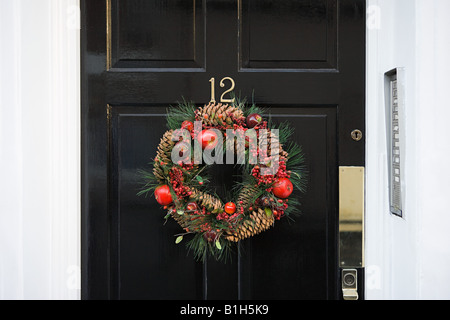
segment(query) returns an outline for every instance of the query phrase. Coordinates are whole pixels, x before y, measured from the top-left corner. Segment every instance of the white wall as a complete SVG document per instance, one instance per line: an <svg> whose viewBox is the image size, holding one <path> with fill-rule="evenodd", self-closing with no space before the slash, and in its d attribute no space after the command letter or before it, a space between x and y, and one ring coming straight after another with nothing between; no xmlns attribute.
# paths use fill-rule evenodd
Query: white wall
<svg viewBox="0 0 450 320"><path fill-rule="evenodd" d="M366 263L367 267L366 294L368 299L450 299L450 275L450 232L446 231L450 224L450 212L445 201L450 194L448 160L450 150L449 135L446 124L450 116L450 111L447 93L450 83L448 76L450 69L450 22L446 17L450 8L450 0L368 0L367 83L367 154ZM400 219L389 213L386 147L386 132L383 79L384 73L396 67L403 67L405 71L406 102L404 116L403 166L404 218ZM376 19L378 12L380 19Z"/></svg>
<svg viewBox="0 0 450 320"><path fill-rule="evenodd" d="M420 131L418 135L418 144L420 148L417 154L418 164L418 192L422 199L420 206L421 213L418 228L419 246L418 250L420 268L419 297L423 299L450 299L450 206L448 202L450 198L450 169L449 165L450 153L450 59L450 20L448 16L450 9L450 1L446 0L423 1L418 1L417 30L417 38L421 40L417 48L417 65L418 79L417 102L419 106L417 113Z"/></svg>
<svg viewBox="0 0 450 320"><path fill-rule="evenodd" d="M78 0L0 0L0 7L0 216L0 299L79 299L79 220L80 202L79 181L80 177L79 100L79 20Z"/></svg>
<svg viewBox="0 0 450 320"><path fill-rule="evenodd" d="M369 0L367 65L367 163L366 264L367 268L366 295L368 299L450 299L450 210L446 202L450 194L450 172L447 162L450 151L448 127L450 107L447 93L450 89L450 21L447 17L450 7L449 0ZM78 0L0 0L0 278L0 299L79 299L80 236L79 147L79 59ZM383 73L395 67L404 67L406 72L406 89L404 159L404 220L389 214L383 80Z"/></svg>

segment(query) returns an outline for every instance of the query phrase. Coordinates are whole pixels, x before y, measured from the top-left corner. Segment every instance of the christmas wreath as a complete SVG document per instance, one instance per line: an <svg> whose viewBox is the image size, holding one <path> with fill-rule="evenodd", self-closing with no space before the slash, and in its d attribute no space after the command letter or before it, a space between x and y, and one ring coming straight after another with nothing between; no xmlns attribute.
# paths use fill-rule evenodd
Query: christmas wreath
<svg viewBox="0 0 450 320"><path fill-rule="evenodd" d="M285 217L290 218L299 211L298 195L293 195L294 189L303 193L305 185L304 157L300 146L289 140L294 130L286 123L275 125L265 111L254 104L249 105L236 99L231 105L211 103L198 108L194 103L184 101L177 106L169 109L167 113L167 125L169 129L163 136L158 147L156 156L150 164L154 168L151 172L140 170L145 182L138 195L153 193L157 201L167 212L165 219L173 218L184 231L176 235L175 242L180 243L188 235L193 235L187 245L197 259L203 260L209 255L221 260L228 257L233 244L256 235L274 226L275 222ZM234 185L229 199L221 200L209 186L208 170L214 169L213 163L223 163L224 151L228 160L236 160L241 168L241 175L238 182ZM224 135L227 143L222 143Z"/></svg>

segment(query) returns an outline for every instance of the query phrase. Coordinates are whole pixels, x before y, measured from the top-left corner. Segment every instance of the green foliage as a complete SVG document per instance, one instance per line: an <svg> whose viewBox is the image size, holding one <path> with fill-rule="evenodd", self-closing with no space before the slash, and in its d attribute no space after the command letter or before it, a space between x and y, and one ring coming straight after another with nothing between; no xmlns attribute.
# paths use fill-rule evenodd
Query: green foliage
<svg viewBox="0 0 450 320"><path fill-rule="evenodd" d="M287 170L291 171L291 175L290 179L296 189L302 193L306 191L307 181L307 169L305 163L305 159L303 151L301 147L297 144L293 142L289 142L285 147L285 151L289 153L287 164L286 166Z"/></svg>
<svg viewBox="0 0 450 320"><path fill-rule="evenodd" d="M181 242L182 242L182 241L184 237L181 235L177 237L175 243L178 244Z"/></svg>
<svg viewBox="0 0 450 320"><path fill-rule="evenodd" d="M188 249L188 253L192 252L193 255L196 260L202 262L209 258L212 258L218 261L222 261L226 263L227 261L231 261L233 250L233 243L225 239L220 238L213 242L209 242L204 238L203 234L197 233L186 245Z"/></svg>
<svg viewBox="0 0 450 320"><path fill-rule="evenodd" d="M243 113L245 117L247 117L251 114L257 113L264 117L265 115L266 117L267 110L266 108L262 108L258 106L254 103L254 98L252 95L252 103L248 104L246 98L242 98L238 96L233 92L231 95L232 99L234 98L234 103L233 101L232 106L242 110Z"/></svg>
<svg viewBox="0 0 450 320"><path fill-rule="evenodd" d="M183 99L183 102L179 102L178 107L170 107L167 111L167 125L169 129L173 130L180 129L183 122L188 121L195 122L195 113L196 107L193 102L189 102Z"/></svg>
<svg viewBox="0 0 450 320"><path fill-rule="evenodd" d="M231 105L234 107L239 109L243 111L244 113L245 114L247 106L246 107L247 102L246 98L241 98L240 95L238 96L237 97L235 92L232 92L231 94L231 98L235 100L234 101Z"/></svg>
<svg viewBox="0 0 450 320"><path fill-rule="evenodd" d="M278 129L279 131L279 143L284 145L284 144L288 142L291 138L295 131L295 130L291 125L289 122L282 122L276 127L272 129Z"/></svg>
<svg viewBox="0 0 450 320"><path fill-rule="evenodd" d="M143 195L148 196L149 193L153 193L155 189L159 186L159 184L156 178L153 173L145 170L140 169L139 171L138 169L138 175L139 175L141 179L140 183L141 185L140 190L137 194L138 196L142 196Z"/></svg>
<svg viewBox="0 0 450 320"><path fill-rule="evenodd" d="M252 104L244 110L244 114L246 117L250 115L255 113L260 115L264 117L267 111L267 109L259 107L254 104Z"/></svg>
<svg viewBox="0 0 450 320"><path fill-rule="evenodd" d="M285 214L288 219L293 220L293 217L298 216L301 212L300 208L301 204L301 203L298 198L294 196L289 198L289 205L287 209L285 210Z"/></svg>

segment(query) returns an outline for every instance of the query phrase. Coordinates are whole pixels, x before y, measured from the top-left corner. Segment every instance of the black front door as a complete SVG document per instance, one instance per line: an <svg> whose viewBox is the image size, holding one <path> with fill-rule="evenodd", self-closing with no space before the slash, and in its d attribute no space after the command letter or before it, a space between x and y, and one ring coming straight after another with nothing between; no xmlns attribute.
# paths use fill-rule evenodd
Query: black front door
<svg viewBox="0 0 450 320"><path fill-rule="evenodd" d="M351 133L354 129L365 130L365 0L360 0L109 0L82 0L82 290L84 299L340 299L338 252L338 166L365 166L364 139L358 142L352 140ZM145 167L156 154L156 148L166 128L165 119L166 108L185 98L201 105L211 100L210 80L214 76L218 90L216 94L220 96L218 82L225 77L231 77L236 85L235 92L268 108L275 119L289 120L296 130L293 139L303 147L309 176L307 191L302 197L302 213L295 222L281 221L273 229L242 243L232 262L225 264L211 260L204 263L196 262L183 246L175 244L173 235L180 232L179 226L171 220L164 226L164 213L154 199L135 196L139 188L137 170Z"/></svg>

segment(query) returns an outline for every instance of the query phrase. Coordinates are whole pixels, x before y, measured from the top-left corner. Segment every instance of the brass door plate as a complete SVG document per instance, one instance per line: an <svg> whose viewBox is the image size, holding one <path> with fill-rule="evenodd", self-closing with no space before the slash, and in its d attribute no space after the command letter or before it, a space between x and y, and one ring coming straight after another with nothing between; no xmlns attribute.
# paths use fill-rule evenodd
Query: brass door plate
<svg viewBox="0 0 450 320"><path fill-rule="evenodd" d="M365 171L365 167L340 167L339 170L339 263L341 268L359 268L364 267L364 213Z"/></svg>

